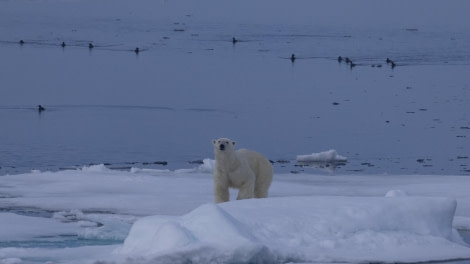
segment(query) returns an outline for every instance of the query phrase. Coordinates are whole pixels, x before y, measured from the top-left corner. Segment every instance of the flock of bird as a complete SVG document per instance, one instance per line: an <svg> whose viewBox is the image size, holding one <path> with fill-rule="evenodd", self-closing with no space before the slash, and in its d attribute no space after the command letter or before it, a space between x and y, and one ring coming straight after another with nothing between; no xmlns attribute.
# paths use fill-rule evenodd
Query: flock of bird
<svg viewBox="0 0 470 264"><path fill-rule="evenodd" d="M339 56L336 60L340 63L344 62L349 65L351 69L358 65L350 59L351 58ZM390 65L393 70L396 66L397 66L395 62L388 58L386 60L387 65ZM231 41L234 45L237 43L241 41L234 37L233 36ZM297 58L294 54L292 54L289 59L290 59L293 64ZM132 51L136 54L139 54L141 50L139 49L141 48L137 47ZM88 43L88 47L91 51L95 46L92 43ZM62 42L60 46L64 49L66 47L66 43ZM382 65L381 64L377 64L377 65L373 64L372 67L382 67ZM25 40L20 40L19 43L21 45L25 44Z"/></svg>
<svg viewBox="0 0 470 264"><path fill-rule="evenodd" d="M351 69L357 66L359 64L354 63L350 58L346 57L338 56L337 61L339 62L337 63L342 63L343 61L348 65L349 65ZM389 58L388 57L385 61L387 64L388 65L393 69L397 66L396 63ZM295 55L296 54L292 54L289 59L290 59L293 64L297 58ZM373 64L370 66L375 67L382 67L382 64Z"/></svg>
<svg viewBox="0 0 470 264"><path fill-rule="evenodd" d="M337 61L340 63L344 62L349 65L351 69L358 65L349 58L347 57L338 56ZM385 62L393 69L396 67L396 63L389 58L387 58ZM297 58L295 54L291 54L290 59L293 64ZM42 106L38 104L38 112L40 113L44 111L46 109ZM240 41L237 38L233 37L231 41L234 45ZM140 54L140 49L141 48L137 47L132 51L136 54ZM90 50L94 48L94 44L90 43L89 42L88 47ZM64 41L59 45L63 48L67 47L66 46L66 43ZM25 45L25 41L20 39L19 44L21 45ZM374 63L373 67L377 66L378 67L382 67L381 63L376 65Z"/></svg>
<svg viewBox="0 0 470 264"><path fill-rule="evenodd" d="M348 65L349 65L351 69L358 65L349 58L347 57L338 56L337 60L339 64L340 63L344 62L343 61ZM396 63L390 59L388 57L385 62L393 69L396 67ZM291 54L290 59L293 64L297 58L295 54ZM40 113L44 111L46 109L42 106L38 104L38 112ZM233 45L234 45L240 41L236 38L232 36L232 41ZM136 54L140 54L140 49L141 48L137 47L132 51ZM88 47L90 50L94 48L94 44L90 43L89 42ZM63 41L60 46L64 49L66 47L66 43ZM25 41L20 39L19 44L24 46L25 42ZM382 65L381 64L377 64L377 65L373 64L372 66L382 67Z"/></svg>
<svg viewBox="0 0 470 264"><path fill-rule="evenodd" d="M135 52L137 54L139 54L141 50L139 49L141 48L137 47L132 51ZM96 47L91 43L89 43L88 46L89 49L91 50ZM63 48L65 48L67 45L64 41L59 45ZM19 43L20 45L24 45L25 43L25 41L24 40L20 40Z"/></svg>
<svg viewBox="0 0 470 264"><path fill-rule="evenodd" d="M347 57L344 58L340 56L337 59L340 64L344 59L344 61L345 63L351 66L349 67L352 68L356 66L358 64L355 64L352 60ZM390 65L393 70L396 66L396 63L389 58L388 58L384 61L389 65ZM372 64L372 67L382 67L382 65L380 64Z"/></svg>

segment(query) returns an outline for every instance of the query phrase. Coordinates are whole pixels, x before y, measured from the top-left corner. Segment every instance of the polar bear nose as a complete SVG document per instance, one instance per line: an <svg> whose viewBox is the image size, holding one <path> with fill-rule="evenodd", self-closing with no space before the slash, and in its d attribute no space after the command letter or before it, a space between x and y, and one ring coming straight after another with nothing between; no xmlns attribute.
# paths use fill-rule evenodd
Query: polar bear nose
<svg viewBox="0 0 470 264"><path fill-rule="evenodd" d="M223 144L222 143L219 147L220 150L225 150L225 145Z"/></svg>

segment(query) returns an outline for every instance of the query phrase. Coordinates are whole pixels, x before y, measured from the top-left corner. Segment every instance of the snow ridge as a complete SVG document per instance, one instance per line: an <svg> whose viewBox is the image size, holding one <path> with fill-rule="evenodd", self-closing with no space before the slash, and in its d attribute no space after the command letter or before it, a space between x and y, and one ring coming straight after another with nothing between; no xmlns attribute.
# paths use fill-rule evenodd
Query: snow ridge
<svg viewBox="0 0 470 264"><path fill-rule="evenodd" d="M115 254L129 256L130 258L143 256L150 261L188 261L194 263L261 263L295 261L306 262L326 261L331 262L344 261L349 262L364 261L364 256L368 257L367 261L394 262L411 261L444 260L450 258L470 258L470 252L452 227L452 223L457 201L445 198L391 197L366 198L362 197L292 197L249 200L220 204L206 204L181 217L153 216L144 218L136 222L124 244ZM429 248L446 248L432 253Z"/></svg>

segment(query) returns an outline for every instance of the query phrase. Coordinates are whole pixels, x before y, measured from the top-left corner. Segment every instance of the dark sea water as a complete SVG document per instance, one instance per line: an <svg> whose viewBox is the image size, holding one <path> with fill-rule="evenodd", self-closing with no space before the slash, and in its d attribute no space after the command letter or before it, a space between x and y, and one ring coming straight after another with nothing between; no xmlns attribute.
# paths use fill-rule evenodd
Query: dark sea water
<svg viewBox="0 0 470 264"><path fill-rule="evenodd" d="M76 28L68 24L51 25L47 17L39 19L51 32L41 28L41 32L25 31L24 44L19 44L20 35L17 31L0 37L0 125L0 175L27 172L31 170L58 170L103 163L112 168L149 167L173 169L193 167L202 159L213 157L211 139L227 136L237 141L237 146L254 149L264 154L274 162L276 172L319 172L347 174L444 174L470 175L470 34L458 28L418 27L398 25L394 27L345 27L296 23L289 25L273 24L263 21L232 24L227 32L227 25L198 20L192 15L181 13L179 17L145 30L141 28L145 20L125 24L121 19L98 19L98 26L85 19L73 18L81 27ZM336 168L334 164L316 164L311 167L296 166L295 156L326 151L334 148L339 154L348 158L348 162ZM338 56L352 59L356 67L337 60ZM393 59L395 66L386 62L386 58ZM39 113L37 107L40 103L45 109ZM290 54L295 54L297 59L292 63ZM141 48L138 54L133 51L137 45ZM94 43L94 49L88 49L88 43ZM61 41L68 42L64 48L60 46ZM234 36L240 41L231 43Z"/></svg>
<svg viewBox="0 0 470 264"><path fill-rule="evenodd" d="M2 79L11 98L0 107L0 119L2 124L0 160L2 174L24 172L32 169L53 170L91 164L105 163L112 167L163 167L153 162L167 162L165 168L174 169L194 166L190 162L212 157L211 139L227 136L238 141L237 146L256 149L274 161L290 161L274 165L278 171L310 171L309 168L295 167L295 156L334 149L341 155L348 157L348 163L338 169L337 173L448 174L470 174L470 122L468 65L448 65L444 64L399 66L393 70L378 58L376 63L383 65L380 69L367 64L351 68L332 59L299 59L293 63L283 58L258 53L256 57L239 55L238 47L231 47L227 54L211 51L206 54L178 54L162 58L150 51L139 55L97 50L90 55L86 49L69 50L8 46L1 49L26 66L7 71ZM55 65L42 66L40 62L52 60ZM40 113L36 108L40 103L47 109ZM21 73L13 81L11 75ZM105 69L117 64L117 69Z"/></svg>

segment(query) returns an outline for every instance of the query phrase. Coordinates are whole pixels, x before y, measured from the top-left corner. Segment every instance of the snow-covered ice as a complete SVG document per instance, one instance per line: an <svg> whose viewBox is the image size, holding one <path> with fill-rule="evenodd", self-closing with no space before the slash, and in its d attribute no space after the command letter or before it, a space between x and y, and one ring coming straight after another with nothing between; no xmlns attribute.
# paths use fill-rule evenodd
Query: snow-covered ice
<svg viewBox="0 0 470 264"><path fill-rule="evenodd" d="M470 250L451 227L456 204L454 199L417 197L397 198L323 196L325 197L289 197L240 201L218 205L210 204L202 205L188 214L170 219L166 216L153 216L139 220L134 225L120 252L125 255L140 257L144 256L157 262L171 261L197 263L280 263L292 261L299 262L417 262L431 260L445 260L466 258L470 257Z"/></svg>
<svg viewBox="0 0 470 264"><path fill-rule="evenodd" d="M111 170L102 165L88 167L78 170L54 172L34 172L25 174L1 176L0 193L0 222L9 224L0 229L0 260L22 263L51 261L55 263L92 263L99 261L118 263L178 263L182 261L227 263L260 262L407 262L470 259L470 249L455 230L470 230L470 178L463 176L437 175L341 175L275 174L269 198L235 201L217 205L213 203L212 186L212 159L206 159L205 163L190 170L156 170L135 168L130 171ZM40 247L38 241L63 244L58 246ZM69 239L76 239L84 244L70 246Z"/></svg>

